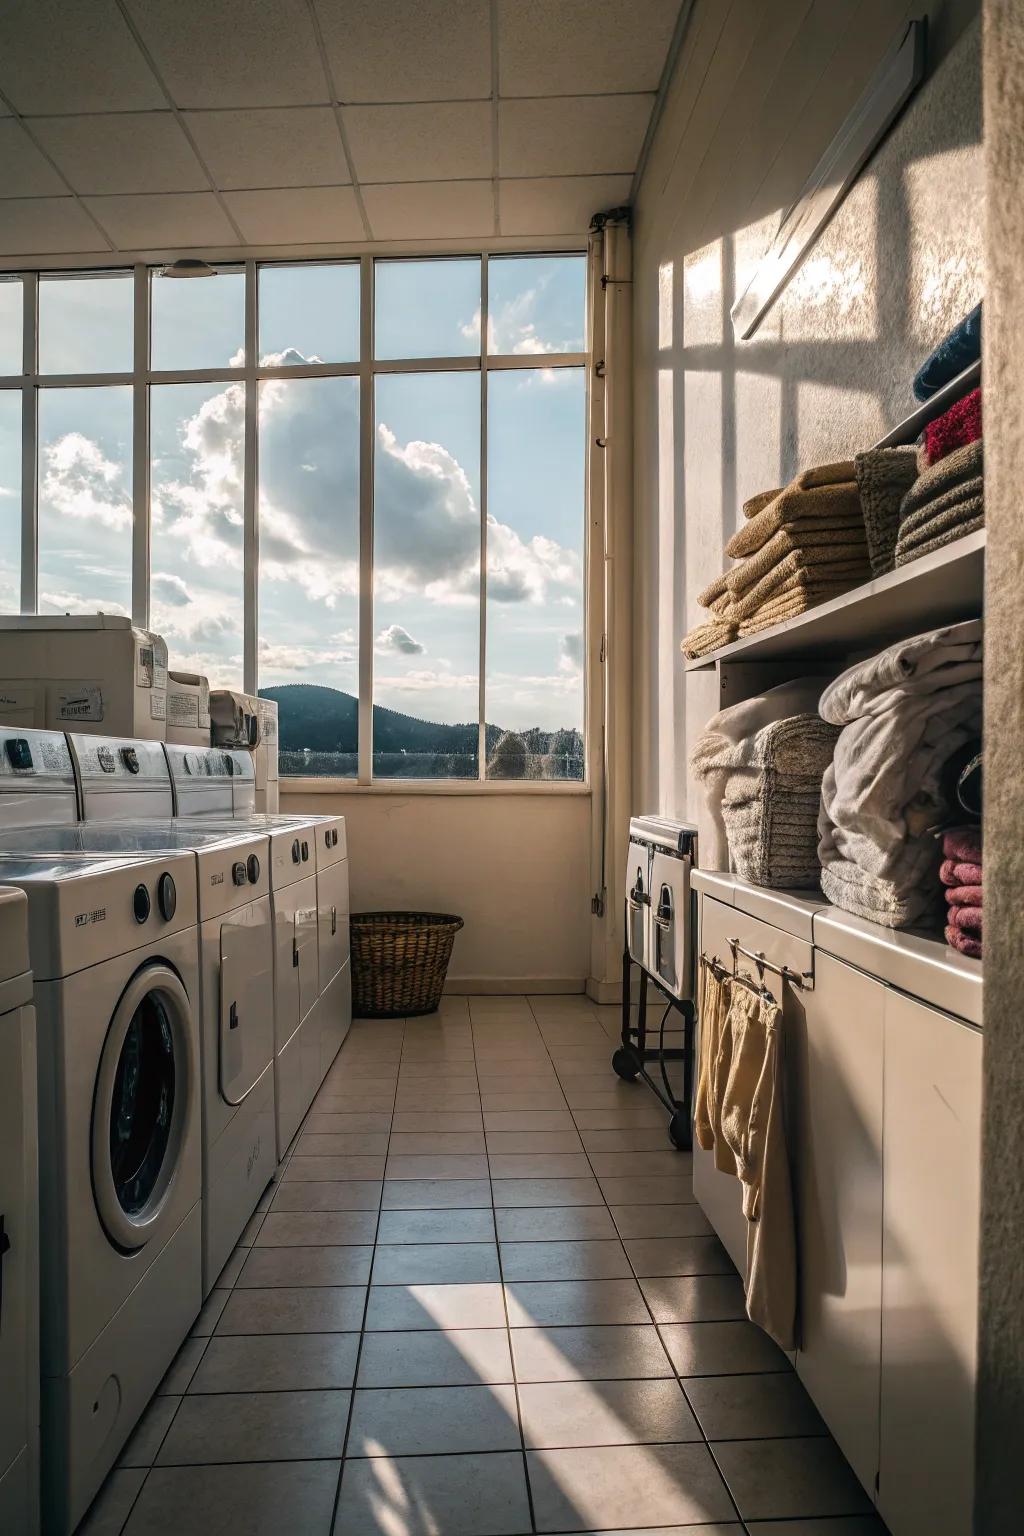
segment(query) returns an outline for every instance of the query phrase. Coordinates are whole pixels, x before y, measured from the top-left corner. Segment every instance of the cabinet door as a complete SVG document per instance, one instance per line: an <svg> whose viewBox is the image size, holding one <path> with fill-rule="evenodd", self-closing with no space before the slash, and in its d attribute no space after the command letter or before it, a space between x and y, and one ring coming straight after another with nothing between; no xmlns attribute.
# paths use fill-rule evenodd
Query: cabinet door
<svg viewBox="0 0 1024 1536"><path fill-rule="evenodd" d="M0 1479L27 1445L31 1402L38 1409L35 1393L38 1385L38 1355L32 1350L38 1290L36 1154L36 1095L33 1010L24 1007L0 1017L0 1217L9 1249L0 1252L0 1438ZM6 1507L0 1494L0 1506Z"/></svg>
<svg viewBox="0 0 1024 1536"><path fill-rule="evenodd" d="M886 1000L884 1107L885 1120L880 1469L878 1507L894 1536L969 1536L972 1526L980 1164L981 1036L977 1030L892 991Z"/></svg>
<svg viewBox="0 0 1024 1536"><path fill-rule="evenodd" d="M879 1445L879 1336L881 1323L883 1188L882 1151L885 988L876 980L817 951L814 990L803 995L803 1020L793 1020L794 1147L801 1299L801 1346L795 1363L800 1376L865 1489L874 1497Z"/></svg>

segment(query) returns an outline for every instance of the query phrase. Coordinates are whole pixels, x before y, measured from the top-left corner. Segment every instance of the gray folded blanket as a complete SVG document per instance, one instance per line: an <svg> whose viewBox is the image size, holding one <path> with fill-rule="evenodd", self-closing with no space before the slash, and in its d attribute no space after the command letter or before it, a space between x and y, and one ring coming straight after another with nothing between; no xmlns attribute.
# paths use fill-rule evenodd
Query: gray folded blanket
<svg viewBox="0 0 1024 1536"><path fill-rule="evenodd" d="M899 524L901 502L917 478L917 457L914 447L901 447L870 449L857 454L854 460L854 471L859 491L867 541L869 559L873 574L880 575L892 569Z"/></svg>

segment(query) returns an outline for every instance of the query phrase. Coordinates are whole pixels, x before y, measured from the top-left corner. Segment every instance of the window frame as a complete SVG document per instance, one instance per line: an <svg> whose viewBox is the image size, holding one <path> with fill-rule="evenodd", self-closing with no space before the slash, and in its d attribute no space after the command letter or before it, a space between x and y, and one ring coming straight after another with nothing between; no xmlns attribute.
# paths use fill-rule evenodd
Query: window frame
<svg viewBox="0 0 1024 1536"><path fill-rule="evenodd" d="M584 369L585 417L590 421L592 296L586 292L584 351L565 353L490 354L486 345L489 332L489 260L576 256L586 260L588 285L594 275L584 247L516 249L491 252L479 250L403 252L372 251L311 259L231 260L215 263L216 271L244 273L244 363L240 368L154 369L151 364L151 290L161 265L148 264L5 270L0 276L23 282L23 366L20 374L0 376L0 391L20 389L22 400L21 525L21 613L34 615L38 606L38 403L40 390L128 384L133 390L131 611L134 624L149 628L151 579L150 472L150 387L163 384L242 382L245 393L243 509L243 688L258 693L259 582L258 407L260 383L267 379L355 377L360 381L358 771L355 778L287 776L285 793L472 794L587 794L591 792L589 625L592 585L588 473L584 489L583 567L584 699L584 777L580 780L503 780L486 778L486 732L488 433L488 379L492 372L566 367ZM478 719L478 775L476 779L374 779L372 771L372 720L374 672L373 507L377 375L474 371L480 374L480 573ZM480 260L480 353L473 355L377 359L375 353L375 263L460 260ZM259 361L259 273L263 268L359 265L359 360L350 362L263 366ZM38 369L39 287L45 277L109 276L130 273L133 280L133 366L130 372L43 374Z"/></svg>

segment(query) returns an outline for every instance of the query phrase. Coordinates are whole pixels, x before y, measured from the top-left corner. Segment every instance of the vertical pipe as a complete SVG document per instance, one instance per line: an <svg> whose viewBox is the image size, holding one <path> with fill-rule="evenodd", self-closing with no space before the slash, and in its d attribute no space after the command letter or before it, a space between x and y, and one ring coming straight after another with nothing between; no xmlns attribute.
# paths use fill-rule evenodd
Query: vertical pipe
<svg viewBox="0 0 1024 1536"><path fill-rule="evenodd" d="M38 296L38 273L26 273L23 279L23 321L22 456L21 587L21 611L25 614L36 613L38 598L38 469L37 454L38 394L36 385Z"/></svg>
<svg viewBox="0 0 1024 1536"><path fill-rule="evenodd" d="M360 259L360 488L358 660L358 783L369 784L372 780L373 633L373 517L375 417L373 362L374 266L372 257L364 254Z"/></svg>
<svg viewBox="0 0 1024 1536"><path fill-rule="evenodd" d="M144 263L134 266L133 392L132 496L133 500L132 589L131 605L133 622L144 630L150 627L151 605L150 428L149 419L149 389L147 379L149 364L149 275Z"/></svg>
<svg viewBox="0 0 1024 1536"><path fill-rule="evenodd" d="M487 646L487 518L488 496L488 361L487 348L489 317L489 280L488 257L486 253L481 256L480 340L481 348L480 393L480 535L478 729L478 779L484 779L486 775L486 668Z"/></svg>
<svg viewBox="0 0 1024 1536"><path fill-rule="evenodd" d="M590 975L593 983L604 982L605 948L604 934L609 900L618 900L618 893L606 891L605 803L606 789L605 706L605 593L604 548L605 450L598 445L605 432L604 296L602 286L604 233L593 233L588 247L588 327L587 348L589 355L587 413L588 446L586 463L587 549L587 622L586 713L588 774L591 787L591 886L594 920L591 927Z"/></svg>
<svg viewBox="0 0 1024 1536"><path fill-rule="evenodd" d="M245 262L245 353L244 372L245 384L243 503L243 686L246 692L254 694L258 691L259 567L258 490L258 299L256 262L250 260Z"/></svg>

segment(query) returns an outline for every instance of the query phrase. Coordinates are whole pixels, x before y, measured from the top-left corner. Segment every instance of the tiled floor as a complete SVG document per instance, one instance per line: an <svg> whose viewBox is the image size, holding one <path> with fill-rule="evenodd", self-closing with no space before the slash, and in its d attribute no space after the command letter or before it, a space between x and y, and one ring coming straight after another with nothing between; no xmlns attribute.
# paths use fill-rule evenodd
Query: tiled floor
<svg viewBox="0 0 1024 1536"><path fill-rule="evenodd" d="M356 1023L282 1169L87 1522L88 1536L292 1536L502 1536L533 1532L684 1531L696 1536L878 1536L883 1530L783 1355L744 1316L741 1285L693 1198L688 1158L667 1143L665 1112L645 1087L618 1082L608 1064L618 1014L573 997L448 1000L437 1017L400 1023Z"/></svg>

